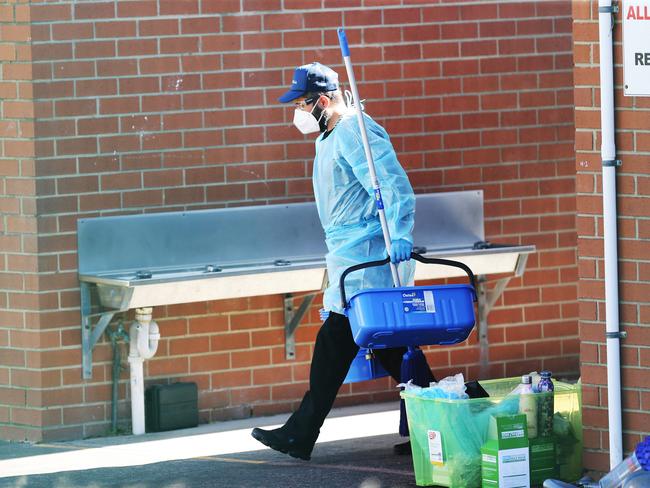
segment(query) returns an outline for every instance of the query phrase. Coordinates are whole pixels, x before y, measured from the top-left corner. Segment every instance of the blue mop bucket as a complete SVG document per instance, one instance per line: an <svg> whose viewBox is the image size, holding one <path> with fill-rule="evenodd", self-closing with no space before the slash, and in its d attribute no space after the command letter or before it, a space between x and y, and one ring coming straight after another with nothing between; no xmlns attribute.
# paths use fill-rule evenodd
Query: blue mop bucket
<svg viewBox="0 0 650 488"><path fill-rule="evenodd" d="M359 382L388 376L389 374L381 365L378 359L376 359L370 350L362 347L353 361L343 384Z"/></svg>
<svg viewBox="0 0 650 488"><path fill-rule="evenodd" d="M475 324L476 281L472 270L461 262L437 258L427 258L412 252L411 258L426 264L437 264L457 267L463 270L468 276L470 284L464 284L363 289L353 295L348 303L346 299L344 284L345 277L351 272L370 267L384 265L389 262L389 258L352 266L343 272L340 279L340 285L342 304L350 323L355 343L361 347L377 349L404 346L456 344L467 339Z"/></svg>

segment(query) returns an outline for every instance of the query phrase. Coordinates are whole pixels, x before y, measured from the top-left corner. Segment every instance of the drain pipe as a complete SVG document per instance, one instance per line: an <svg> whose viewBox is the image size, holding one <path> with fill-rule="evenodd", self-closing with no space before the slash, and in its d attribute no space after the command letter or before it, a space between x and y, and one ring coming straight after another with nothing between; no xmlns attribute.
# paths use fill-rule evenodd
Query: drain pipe
<svg viewBox="0 0 650 488"><path fill-rule="evenodd" d="M113 352L112 375L112 393L111 416L111 430L113 434L117 434L118 406L118 395L119 377L122 369L121 362L121 350L119 341L122 340L129 342L129 336L124 329L122 320L120 320L116 330L108 329L107 333L111 341Z"/></svg>
<svg viewBox="0 0 650 488"><path fill-rule="evenodd" d="M136 309L136 318L129 330L130 339L129 344L130 383L131 391L132 433L136 435L144 434L145 430L143 360L153 357L157 349L160 336L158 325L152 320L152 307Z"/></svg>
<svg viewBox="0 0 650 488"><path fill-rule="evenodd" d="M616 158L614 114L613 20L613 13L619 9L613 6L611 0L599 0L600 87L601 107L601 155L603 168L602 185L604 228L605 293L606 317L607 384L608 398L610 468L617 466L623 459L620 362L620 340L622 336L619 327L618 264L617 239L616 169L620 162Z"/></svg>

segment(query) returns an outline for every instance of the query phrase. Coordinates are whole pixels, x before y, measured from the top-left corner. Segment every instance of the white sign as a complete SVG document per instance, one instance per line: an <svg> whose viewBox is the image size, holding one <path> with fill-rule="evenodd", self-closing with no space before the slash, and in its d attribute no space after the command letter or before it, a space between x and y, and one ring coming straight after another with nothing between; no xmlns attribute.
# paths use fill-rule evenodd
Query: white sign
<svg viewBox="0 0 650 488"><path fill-rule="evenodd" d="M625 96L650 96L650 0L626 0L623 4L622 13L623 23L624 91Z"/></svg>
<svg viewBox="0 0 650 488"><path fill-rule="evenodd" d="M429 447L430 461L432 465L443 466L444 464L444 458L442 444L441 433L438 431L428 430L427 434Z"/></svg>
<svg viewBox="0 0 650 488"><path fill-rule="evenodd" d="M521 448L502 450L498 451L498 462L499 488L530 488L530 480L529 447Z"/></svg>

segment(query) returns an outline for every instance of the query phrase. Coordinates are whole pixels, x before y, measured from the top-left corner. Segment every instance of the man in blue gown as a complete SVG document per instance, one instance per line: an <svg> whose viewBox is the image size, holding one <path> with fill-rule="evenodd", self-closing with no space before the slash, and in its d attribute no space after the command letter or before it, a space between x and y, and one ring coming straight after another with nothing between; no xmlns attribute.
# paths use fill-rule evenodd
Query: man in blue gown
<svg viewBox="0 0 650 488"><path fill-rule="evenodd" d="M324 294L323 305L328 315L317 336L310 371L310 385L298 409L281 428L273 430L253 429L252 436L269 447L301 459L309 460L321 427L334 402L337 393L359 348L353 341L350 325L340 302L339 278L344 270L353 265L386 258L386 247L376 206L358 120L354 109L346 103L340 90L336 72L317 62L296 68L290 90L278 100L283 103L294 102L294 125L304 134L320 132L316 142L313 172L313 186L318 213L325 233L328 252L326 257L329 285ZM391 238L391 261L398 264L401 284L413 284L414 262L410 260L415 208L415 197L407 175L399 163L389 137L385 130L365 113L364 121L378 179L381 184L386 216ZM358 270L346 277L345 285L348 298L361 289L394 286L389 266ZM375 356L394 379L399 382L401 361L406 348L375 349ZM397 445L398 450L406 451L407 445Z"/></svg>

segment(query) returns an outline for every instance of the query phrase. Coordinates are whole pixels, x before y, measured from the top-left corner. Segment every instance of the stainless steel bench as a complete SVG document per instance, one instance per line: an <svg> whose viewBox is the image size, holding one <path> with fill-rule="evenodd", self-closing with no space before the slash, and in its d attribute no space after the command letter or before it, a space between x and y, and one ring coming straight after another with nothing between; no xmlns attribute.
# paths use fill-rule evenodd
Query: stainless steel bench
<svg viewBox="0 0 650 488"><path fill-rule="evenodd" d="M292 293L321 290L326 280L324 237L314 202L302 203L90 218L78 220L78 267L81 295L83 378L92 377L92 349L116 313L145 307L259 295L285 294L285 332L288 360L294 357L293 333L316 293L307 295L297 311L293 310ZM507 273L518 277L523 273L528 255L536 250L533 246L491 246L485 242L482 191L464 191L417 195L414 241L416 248L426 256L445 257L465 262L479 278L479 339L481 346L481 364L487 368L487 314L511 277L501 278L489 292L485 284L485 275ZM461 276L462 271L447 267L425 266L419 264L416 269L416 280Z"/></svg>

